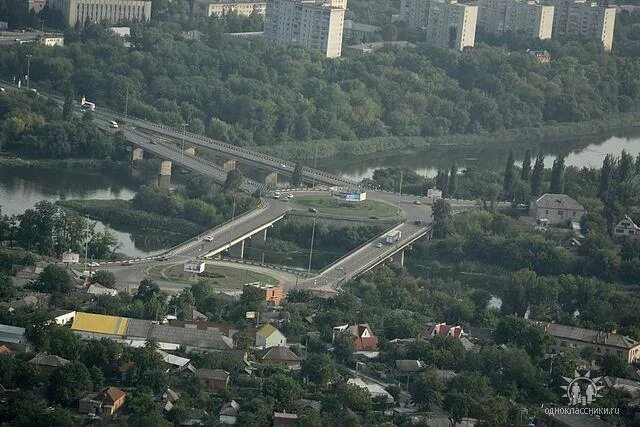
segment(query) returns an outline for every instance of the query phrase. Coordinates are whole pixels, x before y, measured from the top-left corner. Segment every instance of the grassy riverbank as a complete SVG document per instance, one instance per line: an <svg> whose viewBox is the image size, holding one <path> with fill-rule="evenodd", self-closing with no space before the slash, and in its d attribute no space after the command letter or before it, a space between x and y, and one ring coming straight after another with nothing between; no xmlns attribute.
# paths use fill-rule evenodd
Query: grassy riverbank
<svg viewBox="0 0 640 427"><path fill-rule="evenodd" d="M89 215L93 219L98 220L115 228L124 227L134 227L140 230L151 231L160 231L188 237L201 233L206 229L205 227L182 219L173 218L157 214L135 209L131 201L125 200L69 200L57 202L61 205L85 215Z"/></svg>
<svg viewBox="0 0 640 427"><path fill-rule="evenodd" d="M398 137L394 136L352 140L343 140L331 139L307 141L297 141L275 146L263 146L254 148L264 153L293 160L309 160L314 158L317 146L317 155L319 159L337 157L343 155L366 155L376 153L388 153L400 150L415 149L421 149L434 146L463 146L497 144L524 143L534 144L544 142L550 142L573 141L590 137L609 132L640 128L640 113L626 113L608 116L604 118L587 122L567 123L556 123L538 127L505 130L475 134L456 134L437 137Z"/></svg>

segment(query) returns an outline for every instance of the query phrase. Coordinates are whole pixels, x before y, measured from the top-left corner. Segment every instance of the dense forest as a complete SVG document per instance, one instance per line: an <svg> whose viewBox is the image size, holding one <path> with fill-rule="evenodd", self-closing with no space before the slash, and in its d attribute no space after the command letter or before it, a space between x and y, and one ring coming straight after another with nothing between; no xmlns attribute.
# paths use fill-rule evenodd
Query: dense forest
<svg viewBox="0 0 640 427"><path fill-rule="evenodd" d="M419 45L416 49L388 51L330 61L304 49L267 46L257 43L244 47L222 36L228 25L226 21L200 19L181 23L153 22L145 27L133 28L131 41L133 48L124 47L123 40L97 25L91 25L79 34L67 31L64 48L46 48L33 45L14 46L0 52L0 76L8 80L26 74L27 54L31 54L31 76L33 85L43 91L83 95L102 106L123 112L128 97L128 113L175 126L187 122L190 130L239 145L276 145L288 140L329 139L354 139L394 135L427 137L539 126L557 122L582 122L601 118L614 113L636 111L640 106L640 59L604 53L596 42L530 42L530 48L547 48L553 59L550 64L539 64L519 45L514 52L480 43L472 52L460 53ZM198 27L204 34L203 40L187 40L181 32Z"/></svg>

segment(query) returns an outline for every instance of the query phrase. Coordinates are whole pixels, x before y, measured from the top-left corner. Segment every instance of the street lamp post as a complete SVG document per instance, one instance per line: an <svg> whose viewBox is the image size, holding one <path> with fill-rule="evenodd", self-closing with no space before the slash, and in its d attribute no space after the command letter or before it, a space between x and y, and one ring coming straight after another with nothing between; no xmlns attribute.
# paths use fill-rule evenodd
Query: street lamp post
<svg viewBox="0 0 640 427"><path fill-rule="evenodd" d="M311 240L309 258L308 269L308 273L310 273L311 269L314 240L315 232L316 221L317 217L314 216L312 230Z"/></svg>
<svg viewBox="0 0 640 427"><path fill-rule="evenodd" d="M183 123L182 126L183 126L182 139L181 158L185 157L184 156L184 148L185 140L186 128L188 125L187 123Z"/></svg>
<svg viewBox="0 0 640 427"><path fill-rule="evenodd" d="M26 57L28 62L27 67L27 89L31 88L30 87L30 60L32 56L33 55L27 54Z"/></svg>

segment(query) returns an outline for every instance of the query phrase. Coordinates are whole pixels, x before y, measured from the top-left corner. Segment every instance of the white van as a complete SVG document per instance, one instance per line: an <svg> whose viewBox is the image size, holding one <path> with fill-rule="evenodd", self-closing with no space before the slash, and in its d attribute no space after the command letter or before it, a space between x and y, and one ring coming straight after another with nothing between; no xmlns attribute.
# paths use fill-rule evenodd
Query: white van
<svg viewBox="0 0 640 427"><path fill-rule="evenodd" d="M113 128L118 128L118 123L115 121L109 121L110 127Z"/></svg>

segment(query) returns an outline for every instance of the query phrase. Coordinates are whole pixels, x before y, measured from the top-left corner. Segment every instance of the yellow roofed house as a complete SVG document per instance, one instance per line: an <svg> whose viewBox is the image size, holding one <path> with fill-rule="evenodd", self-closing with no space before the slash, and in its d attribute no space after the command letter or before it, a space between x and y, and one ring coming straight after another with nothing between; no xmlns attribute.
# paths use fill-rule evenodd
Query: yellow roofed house
<svg viewBox="0 0 640 427"><path fill-rule="evenodd" d="M278 346L286 346L287 342L286 338L278 329L273 326L269 324L265 324L256 330L255 340L255 344L256 348L263 349Z"/></svg>
<svg viewBox="0 0 640 427"><path fill-rule="evenodd" d="M122 337L126 334L129 318L113 316L88 313L81 312L77 312L72 324L71 329L75 332L87 338L100 338L102 335L111 337L116 336Z"/></svg>

